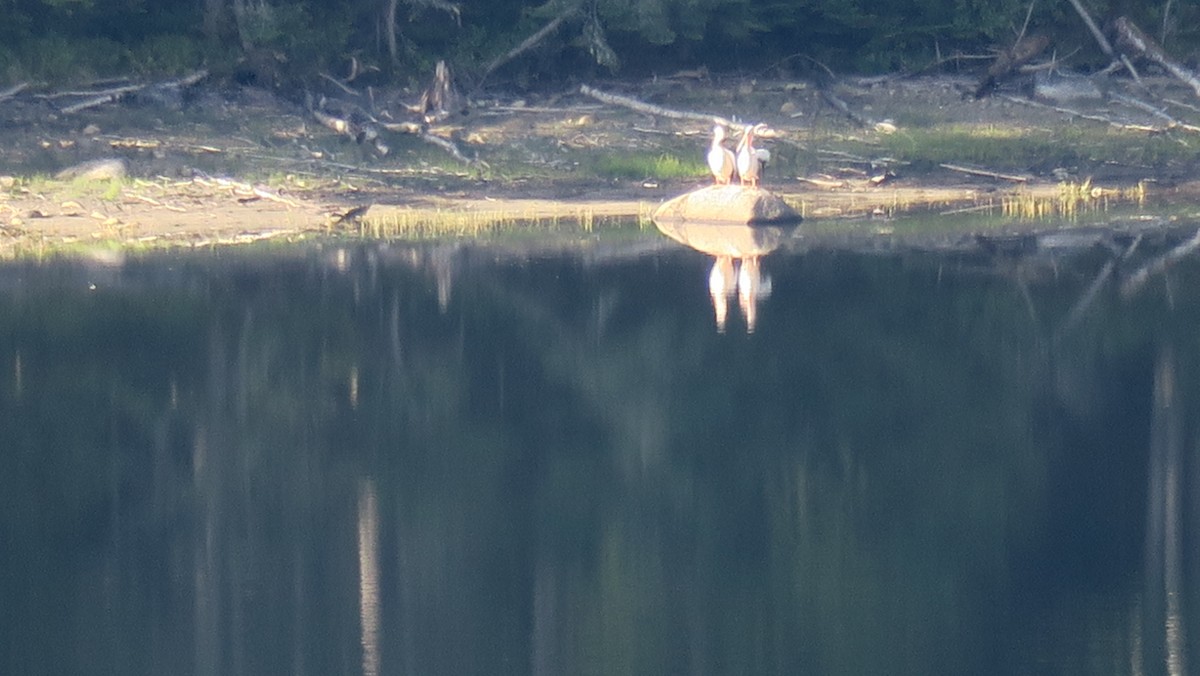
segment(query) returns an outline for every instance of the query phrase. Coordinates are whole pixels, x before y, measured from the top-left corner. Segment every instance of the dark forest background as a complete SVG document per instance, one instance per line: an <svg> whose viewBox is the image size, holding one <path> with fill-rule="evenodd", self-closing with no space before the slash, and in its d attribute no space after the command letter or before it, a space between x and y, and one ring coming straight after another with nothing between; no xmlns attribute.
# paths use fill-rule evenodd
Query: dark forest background
<svg viewBox="0 0 1200 676"><path fill-rule="evenodd" d="M527 86L609 75L640 77L705 66L711 73L793 76L826 66L840 73L908 72L974 68L1024 31L1048 34L1067 66L1085 68L1108 63L1067 0L657 0L153 0L0 0L0 83L31 79L62 81L117 74L174 74L205 66L218 76L268 72L276 85L325 71L344 77L353 63L358 75L399 85L425 79L437 60L446 60L463 81L477 81L487 72L489 85ZM1084 0L1084 6L1101 25L1126 15L1180 59L1192 65L1200 47L1200 1ZM532 36L537 44L508 60L502 58Z"/></svg>

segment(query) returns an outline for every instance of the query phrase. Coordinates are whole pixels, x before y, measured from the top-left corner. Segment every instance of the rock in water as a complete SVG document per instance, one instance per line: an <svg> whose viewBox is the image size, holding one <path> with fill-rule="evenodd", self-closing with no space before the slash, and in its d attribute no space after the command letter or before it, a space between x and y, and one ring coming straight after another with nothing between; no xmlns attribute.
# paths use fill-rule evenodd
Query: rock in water
<svg viewBox="0 0 1200 676"><path fill-rule="evenodd" d="M117 158L101 159L84 162L64 169L56 174L55 178L61 180L75 180L92 181L122 179L127 175L125 160Z"/></svg>
<svg viewBox="0 0 1200 676"><path fill-rule="evenodd" d="M667 201L658 208L652 217L656 222L699 221L710 223L753 224L795 224L802 220L800 214L774 194L762 189L731 185L715 185L695 190Z"/></svg>

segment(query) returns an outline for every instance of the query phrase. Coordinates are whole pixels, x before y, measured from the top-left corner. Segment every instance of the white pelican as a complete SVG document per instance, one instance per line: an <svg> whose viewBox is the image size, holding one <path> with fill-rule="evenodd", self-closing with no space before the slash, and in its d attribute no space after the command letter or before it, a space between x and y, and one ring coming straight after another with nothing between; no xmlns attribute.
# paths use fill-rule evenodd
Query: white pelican
<svg viewBox="0 0 1200 676"><path fill-rule="evenodd" d="M713 139L707 155L708 165L718 185L727 185L731 183L735 169L735 158L733 152L721 145L725 137L725 130L723 126L718 125L713 127Z"/></svg>
<svg viewBox="0 0 1200 676"><path fill-rule="evenodd" d="M763 132L768 128L765 124L759 123L751 127L747 128L737 148L736 161L737 169L743 186L748 185L757 188L762 168L771 155L764 149L756 149L753 144L755 135Z"/></svg>

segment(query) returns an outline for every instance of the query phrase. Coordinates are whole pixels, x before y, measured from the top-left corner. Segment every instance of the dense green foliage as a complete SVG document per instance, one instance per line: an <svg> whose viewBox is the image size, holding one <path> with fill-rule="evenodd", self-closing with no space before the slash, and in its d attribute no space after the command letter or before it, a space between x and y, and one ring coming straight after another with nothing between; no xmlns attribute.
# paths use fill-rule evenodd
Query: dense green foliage
<svg viewBox="0 0 1200 676"><path fill-rule="evenodd" d="M525 83L611 72L644 75L703 65L716 72L811 68L814 59L843 71L917 70L936 65L957 54L980 54L1011 43L1028 20L1028 30L1053 34L1059 55L1072 54L1082 63L1101 60L1093 41L1068 3L1030 3L1025 0L781 0L494 0L404 0L391 6L388 0L163 0L0 0L0 82L32 77L54 80L133 72L168 73L204 65L231 72L244 60L267 59L289 75L308 76L323 68L341 72L351 57L382 70L380 77L403 80L426 72L433 61L447 58L465 78L477 77L493 62L561 14L567 17L553 32L503 67L503 79ZM1136 4L1112 0L1091 0L1088 10L1102 23L1125 13L1183 58L1198 45L1200 6L1193 2Z"/></svg>

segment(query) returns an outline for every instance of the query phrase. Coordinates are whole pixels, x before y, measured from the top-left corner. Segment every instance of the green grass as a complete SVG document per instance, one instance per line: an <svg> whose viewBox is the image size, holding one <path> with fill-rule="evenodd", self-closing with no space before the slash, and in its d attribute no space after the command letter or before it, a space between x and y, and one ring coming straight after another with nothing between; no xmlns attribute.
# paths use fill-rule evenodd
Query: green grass
<svg viewBox="0 0 1200 676"><path fill-rule="evenodd" d="M1200 138L1182 133L1147 134L1143 131L1114 129L1088 123L1062 127L1055 130L998 125L952 125L922 129L909 129L876 138L869 148L862 145L857 149L867 156L885 154L915 165L935 166L942 163L972 163L999 170L1049 166L1082 167L1113 161L1128 165L1164 166L1189 164L1200 160Z"/></svg>
<svg viewBox="0 0 1200 676"><path fill-rule="evenodd" d="M699 160L683 159L671 154L652 155L643 153L605 153L597 156L588 163L587 169L600 178L637 179L658 179L687 178L701 176L707 173L707 169Z"/></svg>
<svg viewBox="0 0 1200 676"><path fill-rule="evenodd" d="M77 179L69 180L57 179L44 174L35 174L27 177L14 177L13 185L6 190L14 196L26 193L38 194L53 193L57 198L70 199L93 197L108 201L114 201L120 196L123 188L133 184L132 179L113 179L93 180Z"/></svg>

